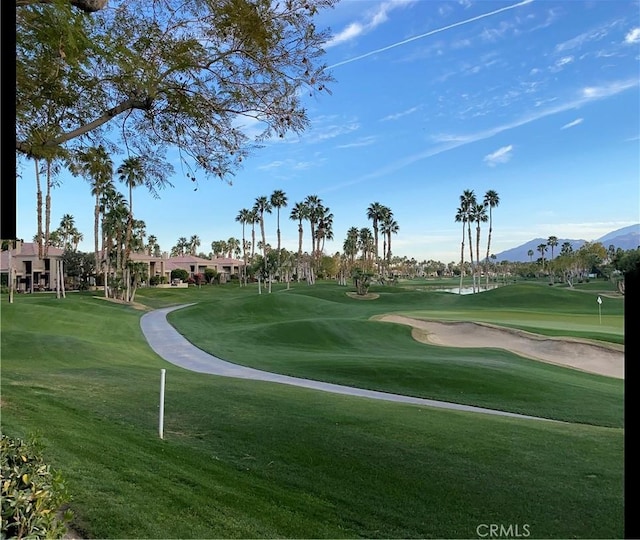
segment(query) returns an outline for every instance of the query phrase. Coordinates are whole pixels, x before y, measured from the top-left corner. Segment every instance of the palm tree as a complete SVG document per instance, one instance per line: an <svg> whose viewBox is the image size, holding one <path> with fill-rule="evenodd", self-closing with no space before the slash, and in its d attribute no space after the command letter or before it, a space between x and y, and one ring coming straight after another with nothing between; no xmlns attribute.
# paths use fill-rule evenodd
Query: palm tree
<svg viewBox="0 0 640 540"><path fill-rule="evenodd" d="M91 147L86 151L78 154L75 169L72 166L72 171L83 176L89 181L91 188L91 193L95 197L94 216L94 247L96 271L101 270L104 275L105 270L102 263L99 259L99 243L100 201L103 194L112 186L113 168L113 162L103 145L96 147ZM106 274L104 278L106 282Z"/></svg>
<svg viewBox="0 0 640 540"><path fill-rule="evenodd" d="M154 235L149 235L147 239L146 251L149 256L157 256L156 254L158 253L160 248L157 239L158 238Z"/></svg>
<svg viewBox="0 0 640 540"><path fill-rule="evenodd" d="M79 243L83 241L84 237L84 236L81 232L76 229L73 230L71 237L71 241L73 245L73 250L76 251L78 250Z"/></svg>
<svg viewBox="0 0 640 540"><path fill-rule="evenodd" d="M393 217L393 213L389 210L388 212L384 214L383 219L381 223L381 232L386 235L387 243L386 254L386 258L387 268L389 268L391 263L391 257L392 253L391 246L391 240L392 234L397 234L399 230L399 226L397 222Z"/></svg>
<svg viewBox="0 0 640 540"><path fill-rule="evenodd" d="M132 225L131 250L137 253L144 253L145 249L146 223L142 220L134 219Z"/></svg>
<svg viewBox="0 0 640 540"><path fill-rule="evenodd" d="M532 262L532 258L534 254L534 251L531 249L529 249L527 253L527 254L530 258L530 262Z"/></svg>
<svg viewBox="0 0 640 540"><path fill-rule="evenodd" d="M308 195L304 200L303 204L306 206L305 218L310 222L311 242L311 256L314 257L316 253L316 242L315 244L316 235L315 230L319 214L322 207L322 200L316 195Z"/></svg>
<svg viewBox="0 0 640 540"><path fill-rule="evenodd" d="M281 247L280 215L280 209L286 207L288 202L287 197L284 191L280 190L275 190L271 195L269 200L271 207L276 209L277 217L277 249L279 254Z"/></svg>
<svg viewBox="0 0 640 540"><path fill-rule="evenodd" d="M192 255L196 255L197 251L197 248L201 245L201 241L198 235L192 235L189 240L188 245L189 253Z"/></svg>
<svg viewBox="0 0 640 540"><path fill-rule="evenodd" d="M544 272L544 266L545 258L544 256L547 249L547 244L543 243L542 243L537 246L537 251L540 252L542 260L542 269Z"/></svg>
<svg viewBox="0 0 640 540"><path fill-rule="evenodd" d="M466 229L467 213L462 204L457 210L455 217L455 222L462 222L462 232L461 251L460 274L460 279L459 294L461 294L463 282L464 270L464 255L465 235Z"/></svg>
<svg viewBox="0 0 640 540"><path fill-rule="evenodd" d="M322 201L317 195L308 195L304 200L304 204L306 208L305 215L310 224L311 240L311 250L310 254L311 262L310 269L311 271L308 277L309 284L313 284L315 281L315 274L318 264L318 260L319 242L316 242L317 238L316 231L316 226L319 220L325 211Z"/></svg>
<svg viewBox="0 0 640 540"><path fill-rule="evenodd" d="M492 209L498 206L500 202L499 194L494 190L488 190L484 196L484 202L485 206L489 209L489 230L488 235L486 256L487 266L489 260L490 252L490 248L492 236ZM486 274L486 284L487 290L489 285L489 273L487 267Z"/></svg>
<svg viewBox="0 0 640 540"><path fill-rule="evenodd" d="M266 260L266 241L264 223L264 213L272 213L272 206L269 200L266 196L262 196L255 199L254 210L256 211L259 221L261 232L263 251L263 256Z"/></svg>
<svg viewBox="0 0 640 540"><path fill-rule="evenodd" d="M551 255L550 259L554 259L554 249L558 244L558 238L555 236L549 236L548 241L547 239L547 244L551 249Z"/></svg>
<svg viewBox="0 0 640 540"><path fill-rule="evenodd" d="M480 264L479 252L481 228L480 223L483 222L487 222L488 218L486 210L486 206L483 204L476 204L472 211L472 215L473 219L476 224L476 259L477 267L476 272L479 274ZM480 274L478 276L478 290L480 290Z"/></svg>
<svg viewBox="0 0 640 540"><path fill-rule="evenodd" d="M346 238L343 244L343 250L349 261L350 267L354 264L358 249L358 242L359 232L357 227L350 227L347 232Z"/></svg>
<svg viewBox="0 0 640 540"><path fill-rule="evenodd" d="M321 206L318 208L317 221L317 228L316 233L318 258L320 258L324 250L324 244L326 239L333 240L333 215L328 207Z"/></svg>
<svg viewBox="0 0 640 540"><path fill-rule="evenodd" d="M227 250L227 245L225 241L217 240L218 241L213 241L211 244L211 248L215 258L222 257L224 256Z"/></svg>
<svg viewBox="0 0 640 540"><path fill-rule="evenodd" d="M561 247L561 255L567 255L572 253L573 252L573 248L570 242L564 242Z"/></svg>
<svg viewBox="0 0 640 540"><path fill-rule="evenodd" d="M128 221L129 211L126 199L122 194L112 187L104 192L101 198L101 205L103 216L102 222L103 244L103 256L106 263L106 267L104 284L105 296L108 296L109 277L111 274L111 260L115 254L115 264L116 276L122 278L123 256L123 245ZM114 288L112 296L116 296L116 291ZM117 278L116 284L120 282Z"/></svg>
<svg viewBox="0 0 640 540"><path fill-rule="evenodd" d="M476 288L476 283L474 266L473 249L471 230L471 224L472 222L471 215L477 203L474 191L472 190L464 190L462 195L460 197L461 207L466 214L466 218L470 256L470 261L473 280L473 291L475 294Z"/></svg>
<svg viewBox="0 0 640 540"><path fill-rule="evenodd" d="M386 207L378 202L374 202L369 205L366 212L367 219L371 220L373 229L375 257L376 265L379 265L379 252L378 245L379 247L378 236L378 226L379 222L383 217Z"/></svg>
<svg viewBox="0 0 640 540"><path fill-rule="evenodd" d="M240 247L240 241L234 237L230 237L227 241L226 244L227 254L229 258L232 258L235 252L239 251Z"/></svg>
<svg viewBox="0 0 640 540"><path fill-rule="evenodd" d="M362 253L362 257L365 268L369 266L370 256L374 254L375 243L373 235L371 231L368 227L364 227L359 230L359 242L358 246Z"/></svg>
<svg viewBox="0 0 640 540"><path fill-rule="evenodd" d="M127 229L125 252L125 260L124 264L128 265L131 248L128 244L130 244L133 221L133 209L132 198L133 188L144 184L151 195L155 198L159 197L157 190L169 184L164 175L162 170L155 167L148 161L143 160L141 156L127 157L116 171L119 179L129 187L129 223ZM127 266L127 284L126 301L130 303L131 299L130 287L131 283L129 266Z"/></svg>
<svg viewBox="0 0 640 540"><path fill-rule="evenodd" d="M59 233L62 240L63 248L65 250L70 249L71 243L71 238L75 230L75 221L73 216L69 214L64 214L61 219L59 227Z"/></svg>
<svg viewBox="0 0 640 540"><path fill-rule="evenodd" d="M290 219L298 222L298 236L299 234L298 243L297 270L297 280L300 281L301 274L300 270L301 266L303 238L303 220L307 219L308 207L304 203L296 202L291 211L290 215Z"/></svg>
<svg viewBox="0 0 640 540"><path fill-rule="evenodd" d="M179 237L175 246L174 247L174 252L178 254L180 256L182 256L186 254L189 248L189 242L187 238L185 237Z"/></svg>
<svg viewBox="0 0 640 540"><path fill-rule="evenodd" d="M247 261L247 246L245 238L245 228L246 224L250 223L252 218L250 209L241 209L234 220L242 224L242 236L243 258L244 265L242 275L244 282L245 287L247 283L247 275L246 271Z"/></svg>
<svg viewBox="0 0 640 540"><path fill-rule="evenodd" d="M128 263L131 250L130 246L133 222L133 205L132 198L133 188L141 185L145 183L145 173L141 157L127 157L116 171L118 175L119 180L127 185L129 189L129 216L127 226L125 244L125 249L123 267ZM129 301L129 279L126 275L127 287L127 301Z"/></svg>

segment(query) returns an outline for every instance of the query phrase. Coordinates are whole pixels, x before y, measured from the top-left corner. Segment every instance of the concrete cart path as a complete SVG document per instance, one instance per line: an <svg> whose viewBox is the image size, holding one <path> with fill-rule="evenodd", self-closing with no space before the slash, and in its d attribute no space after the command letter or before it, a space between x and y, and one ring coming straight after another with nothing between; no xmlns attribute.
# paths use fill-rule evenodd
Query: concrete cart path
<svg viewBox="0 0 640 540"><path fill-rule="evenodd" d="M420 405L424 406L536 420L550 420L542 418L460 404L363 389L273 373L239 365L218 358L196 347L180 334L167 320L167 313L193 305L185 304L154 310L143 315L140 322L142 331L151 348L163 359L177 366L196 372L228 377L264 381L290 385L339 394Z"/></svg>

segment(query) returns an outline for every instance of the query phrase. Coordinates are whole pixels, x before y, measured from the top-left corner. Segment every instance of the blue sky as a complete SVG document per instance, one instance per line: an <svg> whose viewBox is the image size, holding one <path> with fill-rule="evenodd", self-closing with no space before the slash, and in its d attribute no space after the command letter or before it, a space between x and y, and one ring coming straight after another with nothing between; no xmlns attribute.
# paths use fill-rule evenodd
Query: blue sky
<svg viewBox="0 0 640 540"><path fill-rule="evenodd" d="M461 229L454 219L461 191L472 188L480 199L489 188L498 191L501 203L494 211L493 254L535 238L551 236L590 240L640 220L640 2L621 0L536 0L523 2L408 0L342 0L335 8L320 15L318 25L331 28L333 38L326 45L326 60L335 79L331 93L306 99L310 125L304 133L268 143L247 159L230 184L216 180L200 181L196 192L178 164L172 184L157 201L140 188L133 194L136 217L146 222L148 234L156 235L163 250L169 250L180 236L199 235L202 251L209 253L211 241L241 238L241 225L235 221L239 209L252 207L255 198L282 189L290 204L281 214L282 243L287 249L297 250L297 223L287 219L292 205L315 193L334 214L334 241L325 244L327 254L341 249L348 228L371 226L365 215L370 202L379 202L391 208L401 230L392 240L393 255L452 262L459 259ZM72 214L85 238L80 249L92 250L93 202L87 183L64 172L52 198L52 229L66 212ZM36 231L35 182L30 165L19 168L17 235L30 242ZM267 241L276 246L276 213L265 217ZM306 236L303 249L310 247Z"/></svg>

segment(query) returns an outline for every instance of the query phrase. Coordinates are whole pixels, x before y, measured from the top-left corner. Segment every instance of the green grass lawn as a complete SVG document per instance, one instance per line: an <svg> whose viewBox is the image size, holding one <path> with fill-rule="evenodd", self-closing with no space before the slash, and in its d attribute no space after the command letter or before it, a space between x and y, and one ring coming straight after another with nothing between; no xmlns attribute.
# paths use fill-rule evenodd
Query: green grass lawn
<svg viewBox="0 0 640 540"><path fill-rule="evenodd" d="M73 495L74 526L88 538L245 538L249 537L344 538L473 538L480 523L527 524L533 538L623 538L623 429L616 427L518 420L347 397L268 383L221 378L192 373L162 361L148 348L139 328L140 311L77 293L62 300L40 295L19 296L12 306L2 297L2 430L12 436L37 435L45 445L45 456L63 474ZM453 298L397 290L370 302L349 300L340 287L319 284L258 296L254 289L242 290L229 286L175 291L141 290L138 300L154 307L197 301L199 306L175 313L175 323L192 323L197 334L205 333L198 321L204 320L229 348L245 348L277 365L277 354L296 348L305 361L281 361L283 367L321 364L323 348L329 352L329 362L337 365L339 348L356 357L347 373L356 382L396 376L396 385L411 387L392 364L381 363L376 347L408 357L406 370L438 371L453 360L424 361L424 347L412 341L406 328L367 320L378 312L422 310L425 299L432 303L429 309L456 309ZM558 369L559 386L581 388L585 396L601 396L601 414L585 398L585 421L620 427L621 388L604 377L577 378L575 371ZM497 380L507 375L514 358L498 358L499 367L470 368L471 359L460 357L459 371L449 370L450 378L440 380L441 392L452 397L459 386L472 387L463 375L475 376L482 387L481 371L490 369ZM157 438L159 368L167 368L165 440ZM534 380L545 372L528 371L536 395L543 390ZM314 333L306 327L313 322L325 324ZM495 399L506 403L515 396L507 393ZM275 336L287 344L274 349ZM489 400L488 389L476 392Z"/></svg>
<svg viewBox="0 0 640 540"><path fill-rule="evenodd" d="M580 319L587 296L560 290L550 290L534 285L518 285L471 296L442 293L424 293L397 289L387 292L380 288L380 298L372 301L353 300L345 295L345 289L335 286L297 287L267 295L252 294L216 296L215 301L204 299L196 305L170 314L169 321L193 343L204 350L233 362L284 374L390 392L486 407L566 421L621 427L623 415L623 381L527 359L500 349L458 349L418 343L407 326L369 320L373 314L397 312L400 307L429 306L429 311L412 309L399 311L413 316L452 320L485 320L537 331L542 327L549 333L609 338L613 341L622 340L623 320L620 301L614 306L618 314L609 316L605 324ZM522 304L531 304L534 310L547 305L546 315L525 309Z"/></svg>

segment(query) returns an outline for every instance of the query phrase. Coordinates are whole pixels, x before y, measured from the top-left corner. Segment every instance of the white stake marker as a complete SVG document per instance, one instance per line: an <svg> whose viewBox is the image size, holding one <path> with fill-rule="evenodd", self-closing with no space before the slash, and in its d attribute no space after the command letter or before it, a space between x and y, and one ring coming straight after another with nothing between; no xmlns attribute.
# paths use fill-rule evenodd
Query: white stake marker
<svg viewBox="0 0 640 540"><path fill-rule="evenodd" d="M160 396L159 419L159 435L162 440L163 438L164 411L165 382L166 369L161 369L161 377Z"/></svg>

